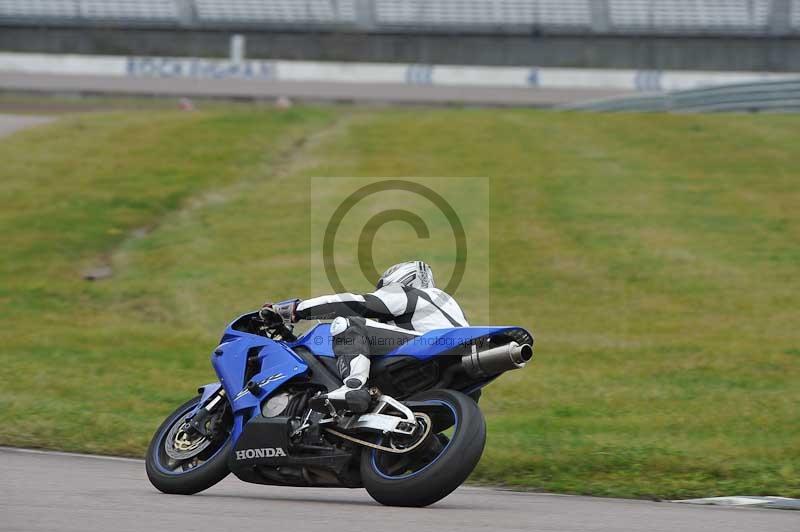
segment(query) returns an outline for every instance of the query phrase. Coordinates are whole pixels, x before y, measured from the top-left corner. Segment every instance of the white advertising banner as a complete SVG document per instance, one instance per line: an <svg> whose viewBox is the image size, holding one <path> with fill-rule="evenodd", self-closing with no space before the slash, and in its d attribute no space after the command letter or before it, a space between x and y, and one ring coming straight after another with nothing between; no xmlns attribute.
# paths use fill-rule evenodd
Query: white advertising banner
<svg viewBox="0 0 800 532"><path fill-rule="evenodd" d="M768 80L798 79L798 74L749 72L680 71L650 71L646 70L471 66L443 65L265 60L248 60L234 61L226 59L40 54L0 53L0 71L40 74L79 75L148 78L244 79L274 81L360 83L381 83L445 86L526 88L573 88L618 89L645 92L655 92L686 89L734 83Z"/></svg>

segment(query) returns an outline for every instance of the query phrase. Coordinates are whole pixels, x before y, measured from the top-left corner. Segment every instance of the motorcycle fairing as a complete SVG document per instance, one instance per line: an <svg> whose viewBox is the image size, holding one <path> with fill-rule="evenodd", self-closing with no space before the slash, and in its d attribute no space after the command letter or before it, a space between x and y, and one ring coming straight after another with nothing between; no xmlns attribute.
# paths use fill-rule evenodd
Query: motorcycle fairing
<svg viewBox="0 0 800 532"><path fill-rule="evenodd" d="M487 337L501 335L530 337L529 333L520 327L508 326L486 326L484 327L460 327L434 330L413 339L386 355L390 357L399 356L411 356L422 361L426 361L438 356L452 353L453 349L465 346L470 346Z"/></svg>
<svg viewBox="0 0 800 532"><path fill-rule="evenodd" d="M259 335L249 333L234 327L253 313L240 316L226 328L220 343L212 355L211 361L232 406L234 416L233 441L237 441L247 421L260 412L260 404L281 385L290 379L308 372L308 365L291 349L303 347L318 357L334 357L329 323L319 323L296 341L284 344ZM526 339L532 343L532 337L526 330L519 327L499 326L484 327L466 327L438 329L417 337L384 356L375 358L410 356L423 362L450 353L460 346L468 346L488 336L505 335ZM254 349L258 350L257 355L259 371L248 380L260 384L255 396L247 389L244 379L247 369L248 356ZM493 379L488 379L473 385L474 389L479 389Z"/></svg>
<svg viewBox="0 0 800 532"><path fill-rule="evenodd" d="M297 375L304 373L308 368L301 358L285 347L274 341L264 338L253 339L243 336L237 340L233 340L220 345L215 351L212 357L212 364L231 402L234 413L242 409L259 406L260 400L267 396L282 383ZM259 349L256 358L260 370L248 380L259 384L259 389L255 395L246 389L243 379L246 369L248 355L253 348Z"/></svg>
<svg viewBox="0 0 800 532"><path fill-rule="evenodd" d="M425 361L448 352L459 346L468 346L476 341L489 336L502 335L521 336L530 338L530 334L523 328L511 326L489 326L487 327L465 327L437 329L415 338L384 356L388 357L403 356L411 356L421 361ZM319 357L334 357L330 332L330 324L322 323L317 325L296 341L288 345L293 348L301 346L306 348Z"/></svg>
<svg viewBox="0 0 800 532"><path fill-rule="evenodd" d="M229 327L225 332L222 343L217 347L211 357L211 361L230 402L234 416L233 441L237 440L245 423L254 415L259 412L261 402L285 382L308 371L308 367L302 359L285 346L268 338L236 330ZM259 385L254 395L247 388L244 379L247 369L248 356L253 349L257 350L256 363L259 370L249 380Z"/></svg>
<svg viewBox="0 0 800 532"><path fill-rule="evenodd" d="M290 348L301 347L305 347L317 357L334 357L332 337L330 333L330 323L319 323L294 342L289 344Z"/></svg>

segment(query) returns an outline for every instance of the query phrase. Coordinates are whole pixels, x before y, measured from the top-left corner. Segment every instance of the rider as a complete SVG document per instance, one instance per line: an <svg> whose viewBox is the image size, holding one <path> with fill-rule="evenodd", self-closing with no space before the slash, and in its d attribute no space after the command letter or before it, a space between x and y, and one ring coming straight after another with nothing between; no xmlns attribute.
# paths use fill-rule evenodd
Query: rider
<svg viewBox="0 0 800 532"><path fill-rule="evenodd" d="M322 296L302 301L297 299L276 304L266 303L259 313L267 323L291 323L301 320L334 318L330 330L333 340L333 349L344 385L318 398L324 402L325 398L336 407L369 404L369 394L364 387L369 376L370 356L384 355L414 338L434 329L468 326L463 311L453 298L435 286L431 268L423 261L410 261L397 264L387 269L379 279L375 291L364 295L345 293Z"/></svg>

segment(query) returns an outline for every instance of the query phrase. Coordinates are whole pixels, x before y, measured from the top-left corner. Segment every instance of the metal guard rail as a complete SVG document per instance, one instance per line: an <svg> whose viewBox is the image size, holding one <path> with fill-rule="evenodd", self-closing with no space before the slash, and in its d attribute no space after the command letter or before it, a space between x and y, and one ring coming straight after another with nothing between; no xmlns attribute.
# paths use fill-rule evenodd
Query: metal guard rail
<svg viewBox="0 0 800 532"><path fill-rule="evenodd" d="M797 80L753 82L677 91L656 95L645 95L588 102L566 106L561 109L612 112L677 112L681 113L722 112L800 112L800 74Z"/></svg>

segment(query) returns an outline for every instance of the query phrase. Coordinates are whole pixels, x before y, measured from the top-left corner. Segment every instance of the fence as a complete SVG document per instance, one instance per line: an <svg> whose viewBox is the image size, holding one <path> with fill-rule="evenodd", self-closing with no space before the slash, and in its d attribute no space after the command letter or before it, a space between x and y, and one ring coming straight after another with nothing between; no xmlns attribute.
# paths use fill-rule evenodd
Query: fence
<svg viewBox="0 0 800 532"><path fill-rule="evenodd" d="M629 97L593 102L565 107L568 109L613 112L656 112L660 111L679 112L800 112L800 77L793 80L744 83L672 92L661 95L652 95Z"/></svg>

